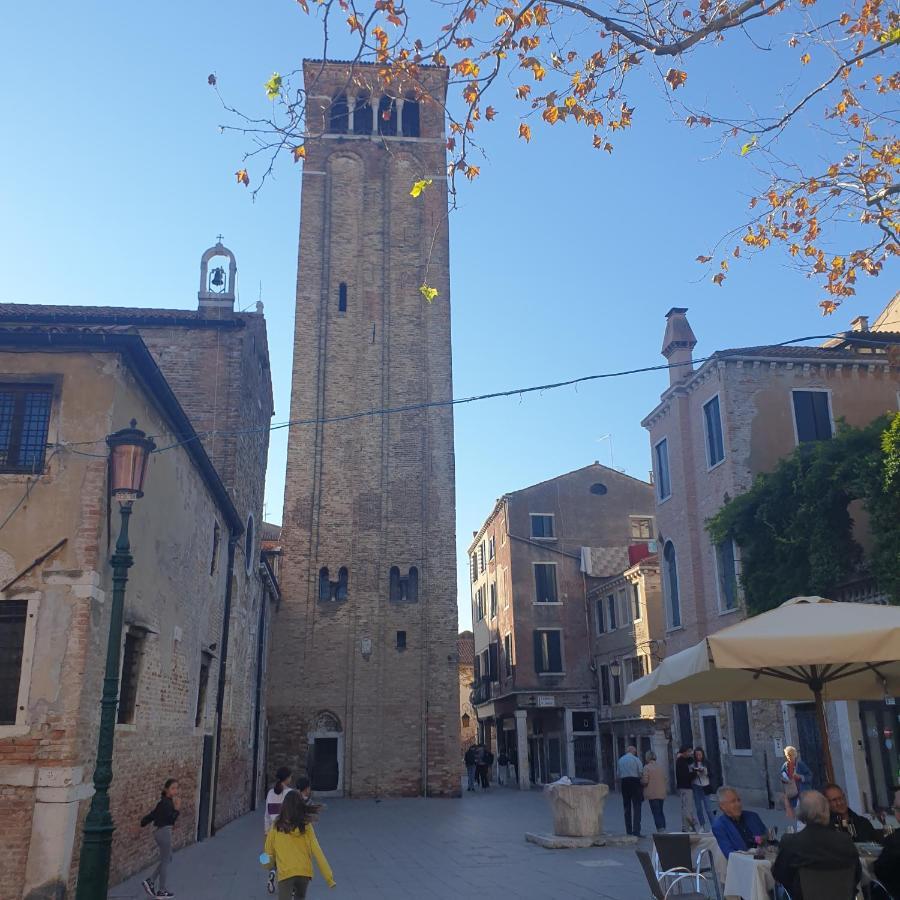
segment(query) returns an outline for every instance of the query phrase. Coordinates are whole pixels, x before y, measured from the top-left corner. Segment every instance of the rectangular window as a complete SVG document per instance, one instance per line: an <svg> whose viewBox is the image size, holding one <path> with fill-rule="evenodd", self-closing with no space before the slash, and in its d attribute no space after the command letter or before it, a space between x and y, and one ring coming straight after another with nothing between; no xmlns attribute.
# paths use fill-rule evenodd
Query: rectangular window
<svg viewBox="0 0 900 900"><path fill-rule="evenodd" d="M620 613L620 617L623 627L632 621L630 614L631 608L628 599L627 589L623 588L617 591L617 607Z"/></svg>
<svg viewBox="0 0 900 900"><path fill-rule="evenodd" d="M667 443L667 439L663 438L655 447L656 474L657 496L660 501L667 499L671 494L671 489Z"/></svg>
<svg viewBox="0 0 900 900"><path fill-rule="evenodd" d="M555 539L554 520L553 514L531 514L531 537L537 539Z"/></svg>
<svg viewBox="0 0 900 900"><path fill-rule="evenodd" d="M628 659L628 665L629 683L637 680L645 675L644 659L641 655Z"/></svg>
<svg viewBox="0 0 900 900"><path fill-rule="evenodd" d="M638 621L642 618L641 605L641 597L640 584L636 582L631 584L631 596L633 620Z"/></svg>
<svg viewBox="0 0 900 900"><path fill-rule="evenodd" d="M602 701L605 706L611 705L610 684L609 666L604 664L600 666L600 680Z"/></svg>
<svg viewBox="0 0 900 900"><path fill-rule="evenodd" d="M535 601L540 603L549 602L558 602L556 575L556 568L555 564L536 563L534 567L535 589Z"/></svg>
<svg viewBox="0 0 900 900"><path fill-rule="evenodd" d="M488 549L488 556L489 560L493 560L495 557L495 538L493 535L489 538Z"/></svg>
<svg viewBox="0 0 900 900"><path fill-rule="evenodd" d="M479 568L479 574L484 572L486 568L486 545L483 540L480 545L478 550Z"/></svg>
<svg viewBox="0 0 900 900"><path fill-rule="evenodd" d="M637 541L645 541L652 540L654 536L653 519L650 517L645 517L629 516L631 536L632 540Z"/></svg>
<svg viewBox="0 0 900 900"><path fill-rule="evenodd" d="M205 716L207 692L211 662L211 658L209 654L203 652L202 656L199 677L197 699L195 714L195 727L201 727Z"/></svg>
<svg viewBox="0 0 900 900"><path fill-rule="evenodd" d="M733 750L738 751L751 751L752 747L748 708L747 701L732 701L730 704L732 724Z"/></svg>
<svg viewBox="0 0 900 900"><path fill-rule="evenodd" d="M473 671L474 681L476 685L480 683L481 677L481 658L479 654L475 654L474 661Z"/></svg>
<svg viewBox="0 0 900 900"><path fill-rule="evenodd" d="M719 399L718 395L709 400L703 407L708 463L710 468L723 461L725 456Z"/></svg>
<svg viewBox="0 0 900 900"><path fill-rule="evenodd" d="M405 630L398 630L396 633L396 650L405 650L407 646L407 635Z"/></svg>
<svg viewBox="0 0 900 900"><path fill-rule="evenodd" d="M735 559L735 550L733 540L727 539L715 545L720 609L725 612L736 609L738 605L738 586Z"/></svg>
<svg viewBox="0 0 900 900"><path fill-rule="evenodd" d="M794 390L792 394L797 437L798 443L827 439L832 437L831 419L828 393L824 391L804 391Z"/></svg>
<svg viewBox="0 0 900 900"><path fill-rule="evenodd" d="M490 583L489 588L490 614L491 619L496 618L497 614L497 594L496 583Z"/></svg>
<svg viewBox="0 0 900 900"><path fill-rule="evenodd" d="M478 576L477 553L473 553L471 557L471 579L474 584L477 580Z"/></svg>
<svg viewBox="0 0 900 900"><path fill-rule="evenodd" d="M622 701L622 695L621 674L619 675L611 675L613 694L613 700L614 704L620 704Z"/></svg>
<svg viewBox="0 0 900 900"><path fill-rule="evenodd" d="M616 599L614 594L607 595L607 614L608 630L612 631L617 628Z"/></svg>
<svg viewBox="0 0 900 900"><path fill-rule="evenodd" d="M562 674L561 647L561 633L557 630L534 630L534 653L535 671L539 674Z"/></svg>
<svg viewBox="0 0 900 900"><path fill-rule="evenodd" d="M598 636L604 633L605 629L604 624L604 599L601 597L596 599L595 604L595 614L596 632Z"/></svg>
<svg viewBox="0 0 900 900"><path fill-rule="evenodd" d="M677 708L679 727L679 737L681 745L694 746L694 742L690 704L678 704Z"/></svg>
<svg viewBox="0 0 900 900"><path fill-rule="evenodd" d="M491 682L499 682L499 644L495 641L489 644L488 653L488 669Z"/></svg>
<svg viewBox="0 0 900 900"><path fill-rule="evenodd" d="M512 659L512 648L511 633L504 636L504 665L506 677L511 677L513 664Z"/></svg>
<svg viewBox="0 0 900 900"><path fill-rule="evenodd" d="M134 721L136 701L143 649L143 637L133 633L126 632L121 671L117 721L120 724L128 724Z"/></svg>
<svg viewBox="0 0 900 900"><path fill-rule="evenodd" d="M15 725L17 720L18 702L22 671L28 600L0 600L0 725Z"/></svg>
<svg viewBox="0 0 900 900"><path fill-rule="evenodd" d="M477 589L475 596L474 612L476 621L480 621L484 619L485 615L484 590L484 586Z"/></svg>
<svg viewBox="0 0 900 900"><path fill-rule="evenodd" d="M52 397L52 387L47 385L3 384L0 388L0 472L13 473L21 472L36 473L43 471Z"/></svg>

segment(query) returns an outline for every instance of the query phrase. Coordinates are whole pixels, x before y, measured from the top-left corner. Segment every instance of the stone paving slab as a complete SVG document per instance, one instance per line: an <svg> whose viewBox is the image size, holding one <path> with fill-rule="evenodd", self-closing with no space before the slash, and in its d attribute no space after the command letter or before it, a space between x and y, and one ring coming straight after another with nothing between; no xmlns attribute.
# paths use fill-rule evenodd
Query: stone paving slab
<svg viewBox="0 0 900 900"><path fill-rule="evenodd" d="M546 832L552 829L551 810L539 791L524 792L496 786L484 794L464 792L461 800L330 800L315 831L334 871L337 887L330 891L318 874L307 892L310 900L327 897L340 900L455 900L477 896L502 896L527 900L642 900L649 895L632 847L611 846L551 851L525 841L525 831ZM180 900L266 900L265 872L257 860L262 848L262 815L254 812L224 827L215 837L175 853L170 886ZM624 831L622 804L619 794L609 795L603 825L610 834ZM145 897L139 882L144 873L110 890L109 900L140 900ZM681 813L677 798L668 798L665 809L669 824L677 826ZM766 823L784 829L784 815L772 811L758 810ZM653 823L645 804L643 825L645 832ZM636 846L649 849L650 840L645 836Z"/></svg>

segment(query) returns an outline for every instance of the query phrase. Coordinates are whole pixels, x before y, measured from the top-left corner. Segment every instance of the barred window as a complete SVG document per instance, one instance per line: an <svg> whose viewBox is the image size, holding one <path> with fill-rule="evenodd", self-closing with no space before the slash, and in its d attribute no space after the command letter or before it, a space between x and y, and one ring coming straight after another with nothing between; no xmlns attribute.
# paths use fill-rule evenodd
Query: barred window
<svg viewBox="0 0 900 900"><path fill-rule="evenodd" d="M52 389L50 385L2 384L0 388L0 472L23 472L38 473L43 471L52 396Z"/></svg>
<svg viewBox="0 0 900 900"><path fill-rule="evenodd" d="M16 724L18 698L21 678L28 600L7 600L0 602L0 725Z"/></svg>

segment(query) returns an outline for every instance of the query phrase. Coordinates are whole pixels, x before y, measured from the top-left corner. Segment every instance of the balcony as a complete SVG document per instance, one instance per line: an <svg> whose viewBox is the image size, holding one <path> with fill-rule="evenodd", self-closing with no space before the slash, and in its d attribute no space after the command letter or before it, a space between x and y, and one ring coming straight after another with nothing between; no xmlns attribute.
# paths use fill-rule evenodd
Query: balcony
<svg viewBox="0 0 900 900"><path fill-rule="evenodd" d="M470 698L470 702L475 706L485 703L492 699L491 681L487 678L483 678L473 683Z"/></svg>

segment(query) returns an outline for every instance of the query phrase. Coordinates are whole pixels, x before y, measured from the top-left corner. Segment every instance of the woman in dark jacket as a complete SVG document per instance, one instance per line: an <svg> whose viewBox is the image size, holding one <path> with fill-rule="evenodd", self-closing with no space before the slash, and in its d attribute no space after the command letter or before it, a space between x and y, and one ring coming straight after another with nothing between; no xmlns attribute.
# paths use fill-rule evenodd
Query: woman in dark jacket
<svg viewBox="0 0 900 900"><path fill-rule="evenodd" d="M141 883L148 896L155 898L171 898L176 896L167 889L168 868L172 858L172 829L180 813L180 800L178 796L178 781L171 778L165 782L160 799L152 811L141 820L142 827L152 823L155 827L154 836L159 853L159 861L156 868L151 875Z"/></svg>

